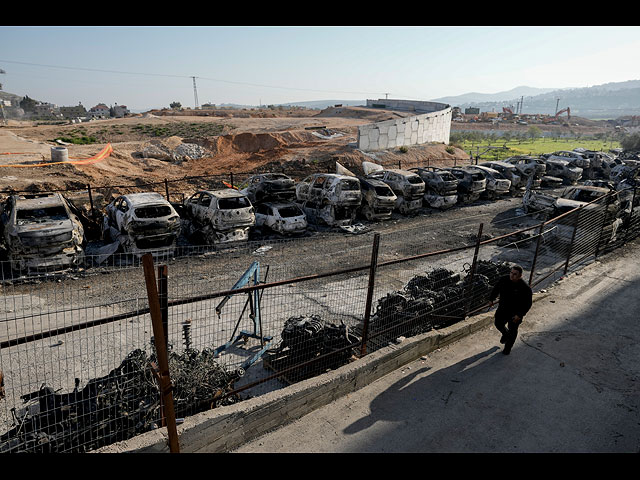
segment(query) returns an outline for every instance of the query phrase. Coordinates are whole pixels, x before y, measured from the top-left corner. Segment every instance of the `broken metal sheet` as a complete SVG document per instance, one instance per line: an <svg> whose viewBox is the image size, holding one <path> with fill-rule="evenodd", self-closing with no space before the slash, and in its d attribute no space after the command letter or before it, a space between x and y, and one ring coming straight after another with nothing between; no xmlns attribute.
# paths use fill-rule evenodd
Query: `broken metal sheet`
<svg viewBox="0 0 640 480"><path fill-rule="evenodd" d="M355 177L356 175L345 167L340 164L341 163L336 162L336 174L343 175L351 176Z"/></svg>
<svg viewBox="0 0 640 480"><path fill-rule="evenodd" d="M378 171L385 170L383 169L385 168L380 165L371 162L363 161L362 162L362 167L365 175L369 175L371 173Z"/></svg>

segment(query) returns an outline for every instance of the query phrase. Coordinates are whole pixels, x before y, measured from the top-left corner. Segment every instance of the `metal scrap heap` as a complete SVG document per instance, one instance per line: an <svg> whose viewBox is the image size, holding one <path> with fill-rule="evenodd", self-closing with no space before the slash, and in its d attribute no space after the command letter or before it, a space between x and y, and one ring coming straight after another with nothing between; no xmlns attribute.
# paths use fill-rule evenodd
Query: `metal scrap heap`
<svg viewBox="0 0 640 480"><path fill-rule="evenodd" d="M157 378L157 362L155 354L148 355L142 350L136 349L127 356L121 365L103 377L90 380L84 388L79 390L80 379L75 379L75 389L70 393L58 394L51 388L44 385L37 391L21 396L27 406L19 412L14 412L15 427L0 436L0 452L25 453L81 453L133 437L145 432L162 426L161 395ZM220 404L234 403L237 399L223 394L232 390L233 383L239 378L237 373L229 373L214 360L213 350L196 351L188 349L182 354L171 353L169 360L173 388L174 406L177 417L206 410Z"/></svg>
<svg viewBox="0 0 640 480"><path fill-rule="evenodd" d="M382 347L402 336L411 336L451 325L463 319L469 313L485 305L492 288L500 276L508 275L511 264L486 261L479 261L476 266L475 273L471 276L471 268L466 268L465 277L450 270L443 268L437 268L425 274L413 277L401 290L390 293L379 299L376 309L370 320L368 349L372 351Z"/></svg>
<svg viewBox="0 0 640 480"><path fill-rule="evenodd" d="M352 348L358 344L360 339L351 332L345 324L337 325L323 321L318 314L289 317L286 321L281 336L282 340L278 348L268 351L265 360L265 365L276 371L287 371L282 377L291 383L315 376L329 369L334 369L349 362L353 354Z"/></svg>

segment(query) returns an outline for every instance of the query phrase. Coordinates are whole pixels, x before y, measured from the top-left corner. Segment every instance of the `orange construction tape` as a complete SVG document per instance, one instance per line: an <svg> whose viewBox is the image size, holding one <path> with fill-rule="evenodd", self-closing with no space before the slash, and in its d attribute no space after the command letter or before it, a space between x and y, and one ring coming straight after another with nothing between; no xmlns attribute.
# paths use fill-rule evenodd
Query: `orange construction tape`
<svg viewBox="0 0 640 480"><path fill-rule="evenodd" d="M81 159L58 162L53 162L34 164L18 164L0 165L0 167L23 167L27 168L32 167L40 167L56 165L63 164L86 165L93 164L108 158L113 151L111 144L107 144L97 155L85 159Z"/></svg>

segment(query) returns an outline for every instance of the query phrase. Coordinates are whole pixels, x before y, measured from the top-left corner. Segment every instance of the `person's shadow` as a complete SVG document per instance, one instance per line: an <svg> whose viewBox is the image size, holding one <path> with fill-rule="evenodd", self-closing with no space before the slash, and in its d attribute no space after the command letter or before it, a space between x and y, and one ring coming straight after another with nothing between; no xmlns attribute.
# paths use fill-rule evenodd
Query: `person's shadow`
<svg viewBox="0 0 640 480"><path fill-rule="evenodd" d="M424 398L426 394L436 395L443 391L439 386L446 382L462 382L461 377L467 375L466 367L486 357L489 362L496 358L487 358L497 351L501 351L499 347L495 346L487 350L465 359L449 367L440 370L418 381L412 381L419 375L431 369L431 367L420 368L405 376L377 396L370 404L371 414L358 420L344 429L344 434L353 434L370 427L379 421L399 422L415 420L415 413L411 407L416 400ZM448 397L442 399L446 405Z"/></svg>

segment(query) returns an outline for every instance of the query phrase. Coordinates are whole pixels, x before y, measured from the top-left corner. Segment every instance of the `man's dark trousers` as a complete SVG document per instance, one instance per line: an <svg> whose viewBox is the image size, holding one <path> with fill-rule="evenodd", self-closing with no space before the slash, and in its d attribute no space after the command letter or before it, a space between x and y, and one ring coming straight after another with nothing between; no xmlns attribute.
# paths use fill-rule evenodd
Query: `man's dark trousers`
<svg viewBox="0 0 640 480"><path fill-rule="evenodd" d="M495 319L494 323L496 328L501 332L505 339L504 343L505 343L504 353L509 353L516 340L519 325L523 322L521 318L518 322L514 322L512 318L514 314L502 311L498 308L495 314Z"/></svg>

